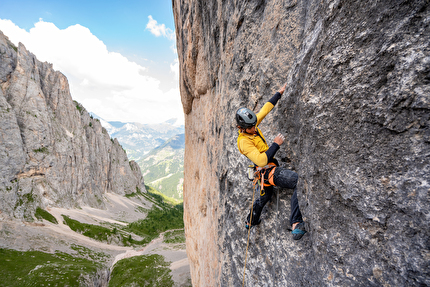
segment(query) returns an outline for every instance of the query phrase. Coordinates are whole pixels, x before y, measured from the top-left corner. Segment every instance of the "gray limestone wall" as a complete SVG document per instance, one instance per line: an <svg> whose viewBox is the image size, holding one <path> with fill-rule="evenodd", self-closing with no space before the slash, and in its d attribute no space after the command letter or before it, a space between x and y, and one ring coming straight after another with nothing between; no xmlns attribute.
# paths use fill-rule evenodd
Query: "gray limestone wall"
<svg viewBox="0 0 430 287"><path fill-rule="evenodd" d="M252 197L251 185L245 174L249 161L237 151L234 113L240 107L245 106L256 111L287 81L287 90L275 108L259 126L270 143L279 131L287 137L276 156L282 165L299 173L298 198L308 231L301 241L294 242L288 230L291 190L279 189L279 213L275 195L263 212L262 223L251 231L244 286L430 286L430 72L430 5L428 1L276 1L207 1L173 0L173 9L175 17L180 73L181 96L186 116L186 138L184 200L187 247L194 286L242 286L247 238L244 222Z"/></svg>
<svg viewBox="0 0 430 287"><path fill-rule="evenodd" d="M99 121L92 118L82 105L72 100L67 79L63 74L52 69L52 64L41 62L20 43L18 47L11 43L5 35L0 32L0 212L4 215L31 221L36 208L44 208L48 206L75 207L86 205L103 208L105 203L103 196L106 192L125 194L145 190L140 169L136 163L128 161L126 154L116 139L112 140Z"/></svg>

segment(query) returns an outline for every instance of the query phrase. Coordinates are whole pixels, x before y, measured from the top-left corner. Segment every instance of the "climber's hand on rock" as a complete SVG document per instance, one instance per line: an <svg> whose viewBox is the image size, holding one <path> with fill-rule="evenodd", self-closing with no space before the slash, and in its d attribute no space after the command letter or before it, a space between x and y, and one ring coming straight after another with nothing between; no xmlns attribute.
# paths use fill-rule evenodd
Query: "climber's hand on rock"
<svg viewBox="0 0 430 287"><path fill-rule="evenodd" d="M280 133L275 137L274 142L278 144L279 146L282 145L285 139L285 137Z"/></svg>
<svg viewBox="0 0 430 287"><path fill-rule="evenodd" d="M286 82L283 87L279 90L279 93L282 95L284 92L286 88L287 84Z"/></svg>

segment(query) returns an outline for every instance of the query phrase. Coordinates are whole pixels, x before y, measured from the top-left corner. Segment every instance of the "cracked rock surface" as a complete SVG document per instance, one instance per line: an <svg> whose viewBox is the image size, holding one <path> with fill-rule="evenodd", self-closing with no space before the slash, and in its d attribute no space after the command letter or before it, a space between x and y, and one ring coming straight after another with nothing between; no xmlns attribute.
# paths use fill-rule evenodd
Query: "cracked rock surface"
<svg viewBox="0 0 430 287"><path fill-rule="evenodd" d="M263 212L262 223L251 231L244 286L430 286L430 46L430 5L428 1L305 1L291 0L223 1L173 0L180 71L181 97L185 113L186 135L184 201L187 249L194 286L242 286L247 233L244 227L244 220L251 202L252 188L245 174L249 161L237 151L234 115L239 107L245 106L257 111L287 81L287 90L275 108L260 126L270 144L278 131L286 135L286 141L276 155L282 166L293 169L299 174L298 199L309 232L296 243L287 230L291 190L279 189L279 213L275 195Z"/></svg>

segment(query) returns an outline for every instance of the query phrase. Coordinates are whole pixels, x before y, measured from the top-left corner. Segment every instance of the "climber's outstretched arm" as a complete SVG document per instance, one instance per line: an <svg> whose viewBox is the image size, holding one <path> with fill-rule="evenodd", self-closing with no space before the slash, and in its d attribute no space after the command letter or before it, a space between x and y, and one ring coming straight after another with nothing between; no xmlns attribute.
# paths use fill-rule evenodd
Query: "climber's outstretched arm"
<svg viewBox="0 0 430 287"><path fill-rule="evenodd" d="M278 92L277 91L273 97L267 102L265 104L260 110L257 114L257 123L256 125L258 126L264 118L273 108L281 97L285 90L287 85L285 82L284 86L282 86Z"/></svg>

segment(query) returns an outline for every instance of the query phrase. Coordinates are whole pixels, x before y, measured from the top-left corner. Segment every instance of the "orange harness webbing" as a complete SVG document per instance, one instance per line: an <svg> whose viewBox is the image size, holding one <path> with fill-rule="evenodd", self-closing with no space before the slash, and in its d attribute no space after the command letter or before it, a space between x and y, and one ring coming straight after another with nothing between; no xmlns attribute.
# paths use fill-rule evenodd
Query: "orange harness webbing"
<svg viewBox="0 0 430 287"><path fill-rule="evenodd" d="M257 167L255 172L254 175L254 179L253 183L254 187L257 183L261 184L260 192L260 196L262 196L265 194L264 189L264 187L273 186L275 185L274 180L274 172L277 166L275 163L270 162L267 166L261 167ZM266 172L268 174L266 178L265 177Z"/></svg>

